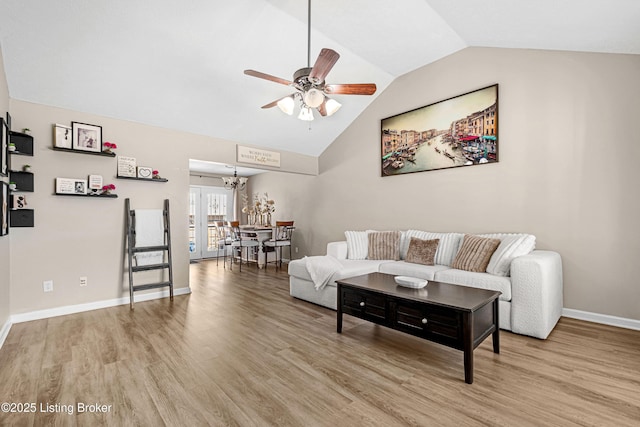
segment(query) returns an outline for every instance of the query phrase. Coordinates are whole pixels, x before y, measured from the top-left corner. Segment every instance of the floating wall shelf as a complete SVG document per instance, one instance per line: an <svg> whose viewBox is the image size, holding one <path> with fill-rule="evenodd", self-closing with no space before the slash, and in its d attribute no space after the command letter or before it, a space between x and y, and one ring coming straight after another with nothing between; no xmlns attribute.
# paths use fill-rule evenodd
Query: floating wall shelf
<svg viewBox="0 0 640 427"><path fill-rule="evenodd" d="M34 192L34 177L33 173L29 172L17 171L9 170L9 180L16 183L16 189L12 192Z"/></svg>
<svg viewBox="0 0 640 427"><path fill-rule="evenodd" d="M112 153L100 152L96 152L80 150L66 148L56 147L52 147L53 150L56 151L68 152L84 154L95 155L103 156L108 157L115 157L116 155L115 153L111 152Z"/></svg>
<svg viewBox="0 0 640 427"><path fill-rule="evenodd" d="M149 182L168 182L168 179L164 178L154 179L145 178L131 177L120 176L116 176L117 179L122 179L137 180Z"/></svg>
<svg viewBox="0 0 640 427"><path fill-rule="evenodd" d="M10 154L18 155L33 156L33 137L28 134L11 131L9 133L9 142L15 144L16 148L16 151L9 151Z"/></svg>
<svg viewBox="0 0 640 427"><path fill-rule="evenodd" d="M55 196L64 196L81 197L85 197L97 199L100 198L116 198L119 197L115 194L104 195L104 194L99 195L85 194L68 194L54 193Z"/></svg>
<svg viewBox="0 0 640 427"><path fill-rule="evenodd" d="M10 227L34 227L34 209L10 209Z"/></svg>

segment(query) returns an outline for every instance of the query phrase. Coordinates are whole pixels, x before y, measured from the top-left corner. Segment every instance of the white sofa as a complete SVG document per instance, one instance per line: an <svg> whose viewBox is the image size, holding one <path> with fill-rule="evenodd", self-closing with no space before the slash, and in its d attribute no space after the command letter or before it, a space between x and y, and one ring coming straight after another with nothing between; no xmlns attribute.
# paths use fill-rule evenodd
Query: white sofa
<svg viewBox="0 0 640 427"><path fill-rule="evenodd" d="M447 255L444 247L435 257L436 265L425 265L406 262L404 258L411 231L404 232L400 260L385 260L355 259L363 256L350 256L347 241L331 242L327 244L327 255L337 259L341 266L335 273L327 285L317 290L307 268L308 258L290 261L288 268L290 279L290 293L293 297L311 302L335 310L337 298L336 280L374 272L415 277L423 279L500 291L502 293L499 299L500 328L509 331L542 339L546 339L560 318L563 305L562 265L560 256L557 252L542 250L534 250L536 240L533 236L533 245L522 256L515 251L510 259L506 258L506 272L496 274L471 272L456 269L449 267L462 238L461 233L441 233L439 237L454 238ZM491 260L498 256L500 246ZM488 236L514 236L518 235L485 235ZM356 252L352 244L352 253Z"/></svg>

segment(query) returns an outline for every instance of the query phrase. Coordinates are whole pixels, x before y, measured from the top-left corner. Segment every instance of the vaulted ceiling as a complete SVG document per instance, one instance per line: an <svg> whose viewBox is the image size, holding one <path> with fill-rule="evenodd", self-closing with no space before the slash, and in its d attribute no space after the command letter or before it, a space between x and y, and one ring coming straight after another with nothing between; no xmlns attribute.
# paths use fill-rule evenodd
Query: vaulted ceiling
<svg viewBox="0 0 640 427"><path fill-rule="evenodd" d="M311 63L323 47L338 51L341 57L326 79L330 83L376 83L379 91L373 96L334 95L344 106L334 115L305 123L274 108L264 110L259 107L293 92L289 87L243 75L244 69L254 69L290 80L294 71L307 65L307 0L81 0L3 0L0 7L0 38L10 96L15 99L59 107L220 138L240 143L317 156L397 77L469 46L564 50L640 54L640 1L634 0L312 0Z"/></svg>

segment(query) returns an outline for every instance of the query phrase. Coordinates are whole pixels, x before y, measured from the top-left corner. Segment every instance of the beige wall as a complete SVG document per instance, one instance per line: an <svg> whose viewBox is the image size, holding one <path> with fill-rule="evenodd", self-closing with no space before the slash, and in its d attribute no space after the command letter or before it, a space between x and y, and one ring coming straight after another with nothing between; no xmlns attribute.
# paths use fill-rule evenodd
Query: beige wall
<svg viewBox="0 0 640 427"><path fill-rule="evenodd" d="M8 322L10 311L9 301L10 301L10 246L11 232L8 236L0 237L0 335L4 325ZM0 113L2 117L6 117L6 112L9 111L9 95L7 86L1 47L0 48ZM2 181L8 182L8 177L1 177Z"/></svg>
<svg viewBox="0 0 640 427"><path fill-rule="evenodd" d="M188 199L190 179L187 160L194 159L235 163L235 144L231 142L149 126L15 100L11 100L11 112L16 128L30 127L35 140L35 156L29 159L35 176L35 192L29 195L29 203L35 210L35 228L11 229L12 244L10 309L12 314L113 299L128 295L128 281L123 271L124 199L130 197L133 208L161 208L164 198L170 199L171 207L172 242L175 288L188 287ZM115 142L118 146L117 154L135 157L139 164L155 168L170 182L158 183L116 179L116 158L52 151L52 124L57 123L70 124L71 120L103 126L103 141ZM105 183L115 183L118 199L98 199L53 196L55 177L85 178L90 174L102 175ZM317 158L284 152L281 158L283 168L308 173L317 173ZM43 280L54 280L54 292L43 293L42 284ZM88 287L79 287L80 276L88 276Z"/></svg>
<svg viewBox="0 0 640 427"><path fill-rule="evenodd" d="M320 156L320 176L313 176L316 159L284 153L282 171L252 176L249 191L266 191L277 201L275 219L295 219L297 228L294 243L301 251L293 257L323 253L327 241L343 239L344 229L390 228L477 232L500 231L528 232L537 235L539 248L557 250L563 257L565 277L565 307L640 320L640 294L633 265L640 248L640 230L634 223L640 211L635 185L639 180L640 139L632 127L640 113L640 56L516 50L468 48L398 79ZM12 229L9 238L0 239L0 324L6 318L8 293L11 314L121 297L128 292L121 270L124 197L132 198L134 207L159 207L163 198L171 198L176 287L188 286L187 219L188 158L234 163L235 143L13 100L9 104L15 128L30 127L36 140L35 157L28 160L34 167L36 190L29 200L36 213L36 228ZM379 164L380 119L495 83L500 83L500 164L381 178ZM104 138L119 144L118 152L159 169L170 181L165 184L115 180L115 159L51 151L51 125L74 120L103 125ZM52 196L55 177L82 177L97 172L118 186L119 199L87 200ZM42 293L42 280L54 279L54 293ZM0 77L0 106L8 104L8 93ZM89 277L89 287L79 288L79 276ZM11 264L6 263L11 241Z"/></svg>
<svg viewBox="0 0 640 427"><path fill-rule="evenodd" d="M324 152L320 159L320 176L307 180L292 180L283 175L265 174L253 182L254 188L285 191L297 197L295 217L304 219L304 225L295 232L304 235L300 254L322 254L328 241L344 239L345 229L422 229L434 231L487 232L523 232L536 234L538 248L557 250L564 260L564 307L640 320L640 292L635 265L640 249L640 201L636 187L640 179L640 134L633 128L640 113L640 56L480 48L469 48L399 78ZM490 85L499 82L500 162L495 164L380 178L380 119Z"/></svg>

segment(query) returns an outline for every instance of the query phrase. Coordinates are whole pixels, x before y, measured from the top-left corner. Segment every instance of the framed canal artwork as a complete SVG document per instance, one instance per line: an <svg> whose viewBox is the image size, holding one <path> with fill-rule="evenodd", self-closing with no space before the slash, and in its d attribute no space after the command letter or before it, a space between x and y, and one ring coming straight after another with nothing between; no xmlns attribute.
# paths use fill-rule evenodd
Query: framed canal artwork
<svg viewBox="0 0 640 427"><path fill-rule="evenodd" d="M466 166L490 164L498 161L498 84L490 86L444 100L410 111L381 120L381 176L386 176Z"/></svg>

